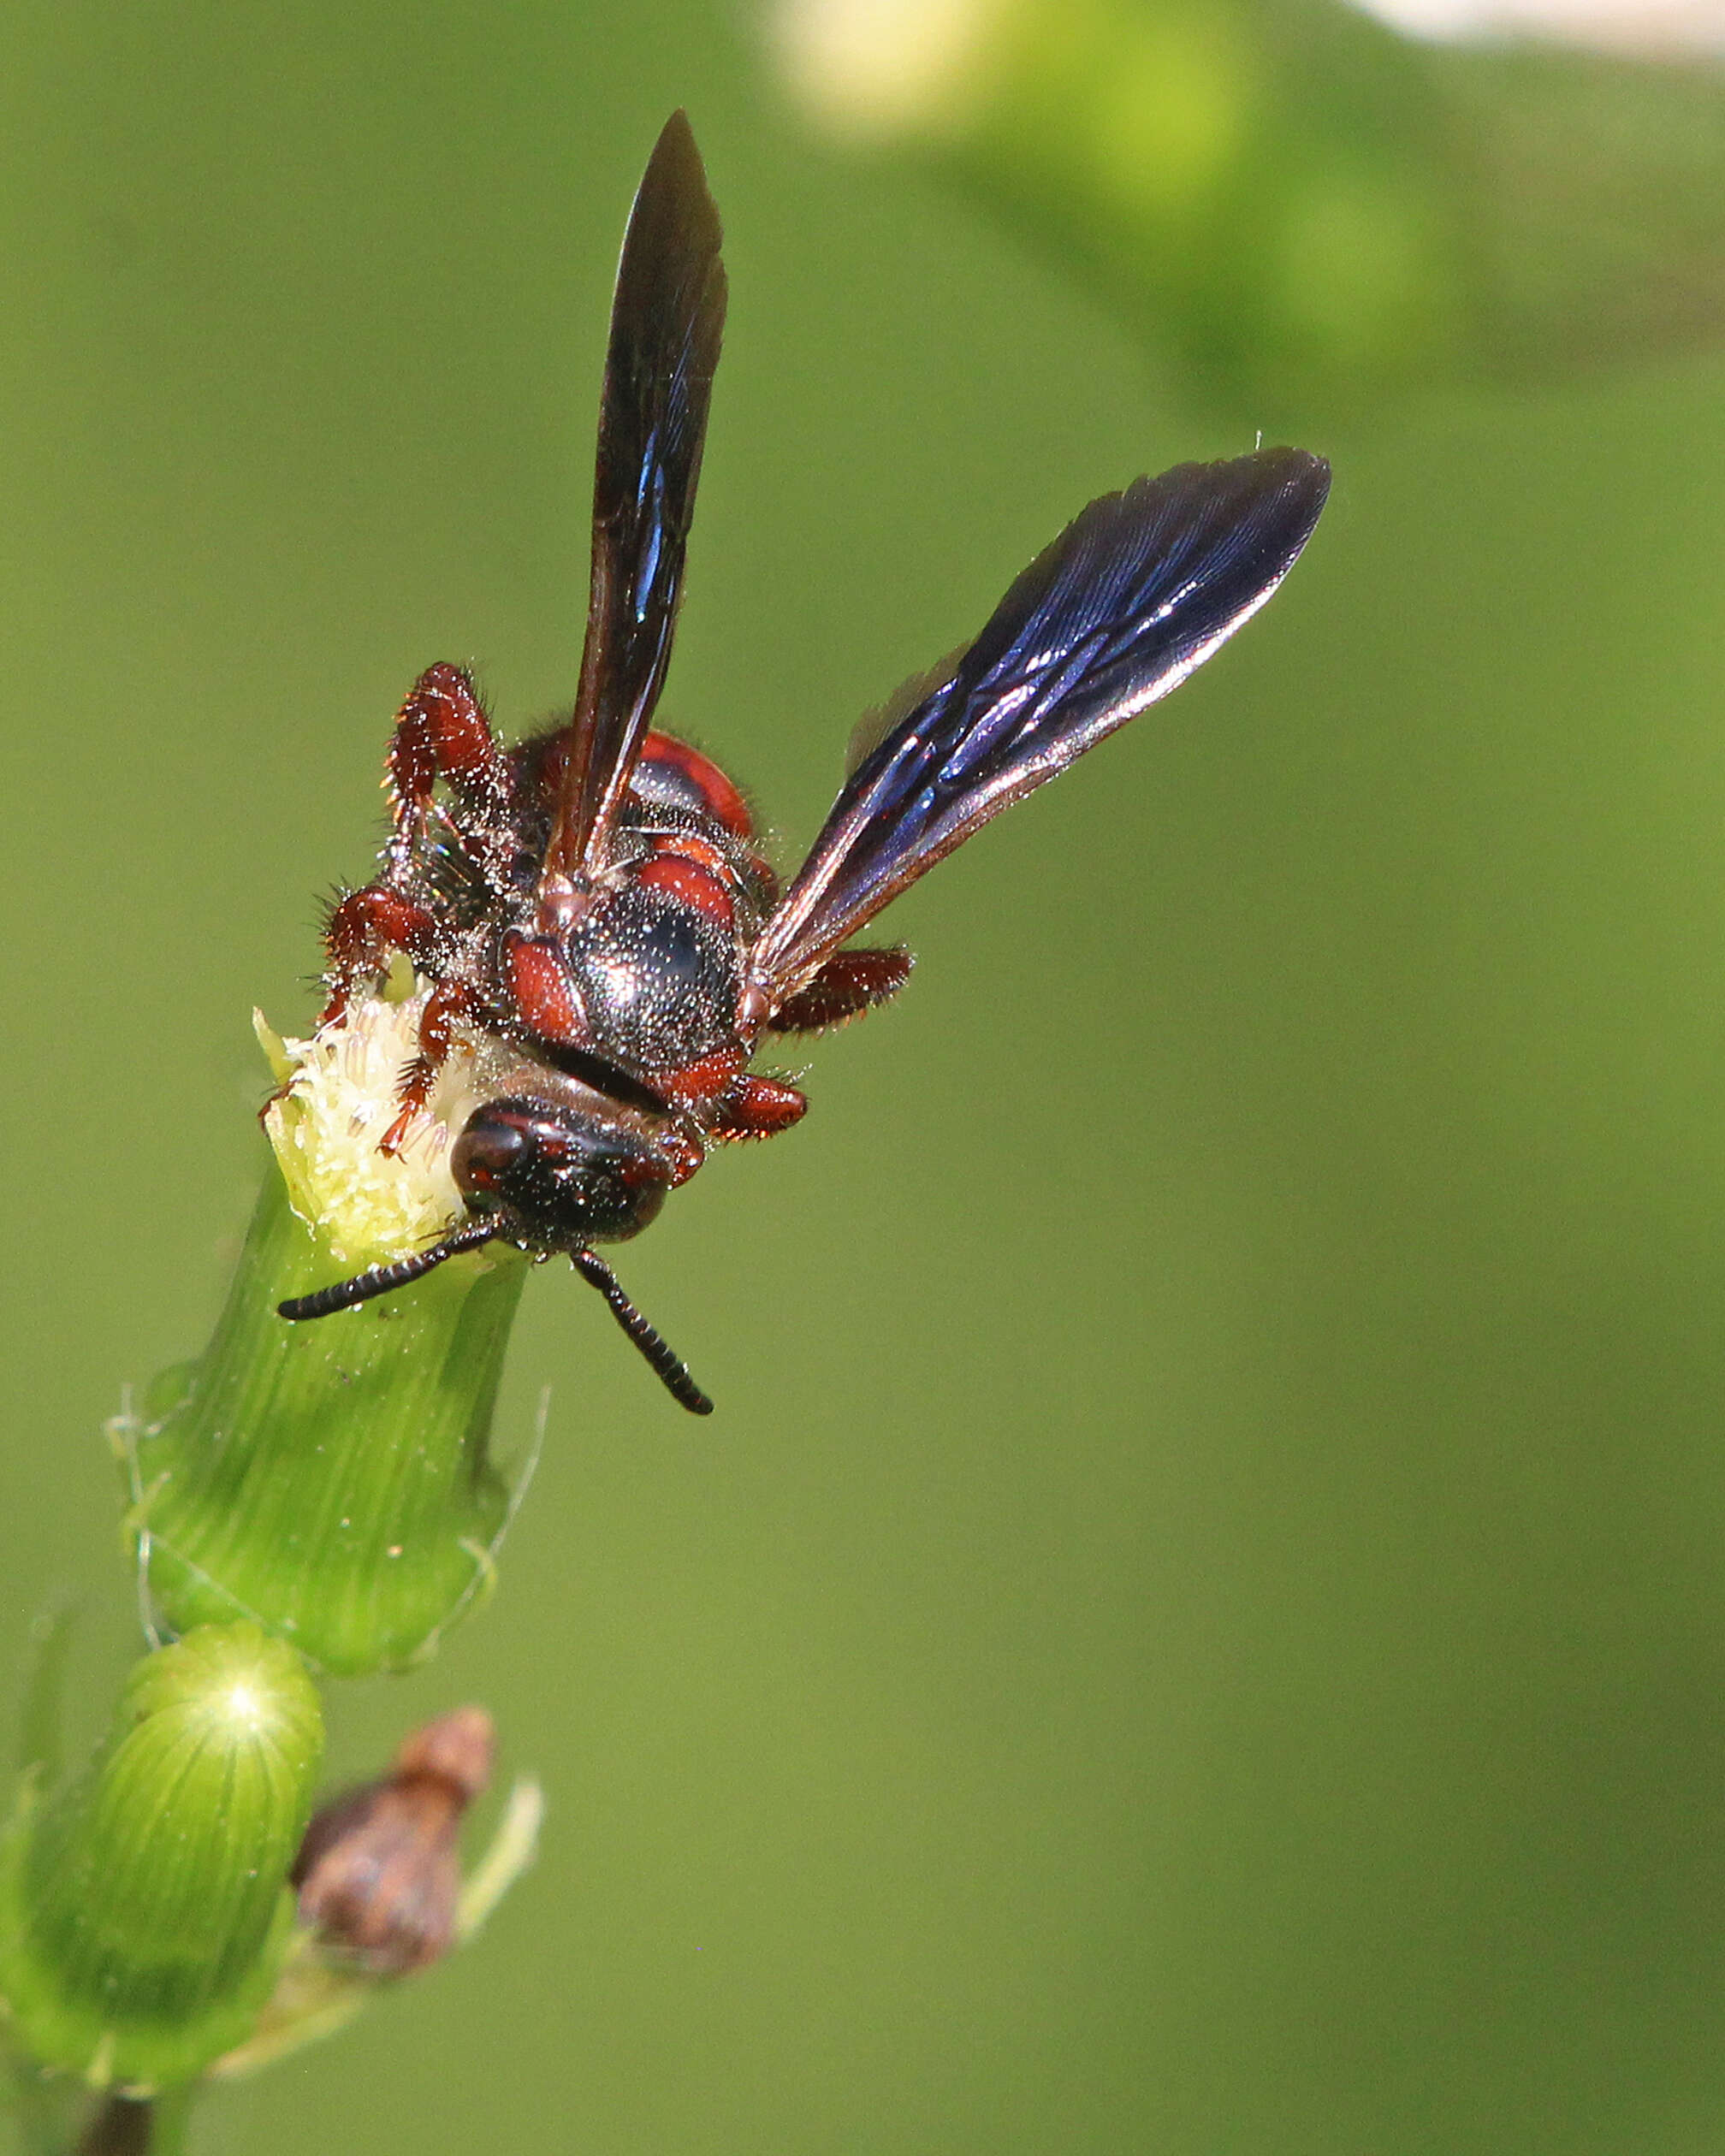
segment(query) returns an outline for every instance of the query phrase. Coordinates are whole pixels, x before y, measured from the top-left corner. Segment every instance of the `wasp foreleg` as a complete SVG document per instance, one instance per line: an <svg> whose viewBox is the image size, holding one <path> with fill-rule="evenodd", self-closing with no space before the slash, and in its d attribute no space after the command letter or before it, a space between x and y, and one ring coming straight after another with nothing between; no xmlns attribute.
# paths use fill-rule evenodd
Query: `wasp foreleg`
<svg viewBox="0 0 1725 2156"><path fill-rule="evenodd" d="M457 976L437 982L428 998L418 1022L418 1052L404 1066L397 1088L398 1112L380 1143L379 1150L391 1156L399 1151L416 1116L426 1110L439 1073L453 1046L453 1022L474 1016L477 1000L472 984Z"/></svg>
<svg viewBox="0 0 1725 2156"><path fill-rule="evenodd" d="M385 767L394 826L386 854L387 873L392 882L406 874L439 779L450 782L477 814L463 820L487 832L501 823L507 800L507 767L469 677L456 666L440 662L422 673L398 713Z"/></svg>

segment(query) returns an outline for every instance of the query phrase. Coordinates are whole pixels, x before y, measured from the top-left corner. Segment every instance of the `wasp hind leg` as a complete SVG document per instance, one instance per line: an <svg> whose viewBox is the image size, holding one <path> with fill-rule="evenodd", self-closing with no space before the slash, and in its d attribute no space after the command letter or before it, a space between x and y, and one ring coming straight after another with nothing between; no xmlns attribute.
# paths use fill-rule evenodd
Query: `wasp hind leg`
<svg viewBox="0 0 1725 2156"><path fill-rule="evenodd" d="M782 1033L816 1031L844 1023L889 999L907 980L914 963L912 954L903 949L842 950L830 957L808 983L783 1001L766 1021L768 1030Z"/></svg>

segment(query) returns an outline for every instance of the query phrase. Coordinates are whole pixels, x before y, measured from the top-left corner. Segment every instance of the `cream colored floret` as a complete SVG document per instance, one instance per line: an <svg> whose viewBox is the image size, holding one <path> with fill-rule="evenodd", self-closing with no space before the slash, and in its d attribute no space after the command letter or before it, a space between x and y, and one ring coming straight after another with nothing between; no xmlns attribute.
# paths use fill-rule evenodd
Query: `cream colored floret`
<svg viewBox="0 0 1725 2156"><path fill-rule="evenodd" d="M450 1145L475 1103L475 1051L459 1040L440 1076L429 1112L415 1116L399 1152L386 1156L377 1142L396 1116L399 1077L417 1049L418 1021L430 990L422 986L402 1001L371 995L355 998L346 1016L305 1040L282 1039L254 1012L254 1028L283 1091L263 1118L295 1213L322 1237L337 1262L358 1267L397 1258L430 1244L465 1211L448 1164Z"/></svg>

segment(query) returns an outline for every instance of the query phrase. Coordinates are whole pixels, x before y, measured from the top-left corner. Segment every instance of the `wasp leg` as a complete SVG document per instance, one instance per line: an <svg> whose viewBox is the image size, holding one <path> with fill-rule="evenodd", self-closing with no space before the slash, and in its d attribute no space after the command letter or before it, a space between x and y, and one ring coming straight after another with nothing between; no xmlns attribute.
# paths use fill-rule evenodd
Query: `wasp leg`
<svg viewBox="0 0 1725 2156"><path fill-rule="evenodd" d="M318 1030L344 1017L356 986L364 978L382 973L393 951L402 951L418 966L430 963L442 943L435 919L427 909L380 883L347 894L331 910L325 929L325 944L330 963L325 976L329 992L316 1024ZM274 1089L258 1112L261 1123L276 1102L286 1098L290 1087L285 1082Z"/></svg>
<svg viewBox="0 0 1725 2156"><path fill-rule="evenodd" d="M732 1045L673 1072L655 1077L655 1085L668 1101L688 1113L706 1137L720 1140L770 1136L791 1127L807 1111L807 1098L787 1084L745 1072L746 1050Z"/></svg>
<svg viewBox="0 0 1725 2156"><path fill-rule="evenodd" d="M394 881L407 870L440 777L453 785L476 814L479 828L489 834L501 827L507 803L507 767L468 675L459 667L440 662L421 674L398 713L385 765L394 828L386 854L389 880Z"/></svg>
<svg viewBox="0 0 1725 2156"><path fill-rule="evenodd" d="M843 1023L890 998L904 984L915 964L911 953L901 949L843 950L833 955L803 987L784 1000L766 1021L767 1029L781 1033L814 1031Z"/></svg>
<svg viewBox="0 0 1725 2156"><path fill-rule="evenodd" d="M402 951L421 968L435 971L442 941L436 915L421 902L416 854L440 778L457 788L470 812L460 843L489 856L507 848L507 767L466 673L451 664L438 664L423 672L398 712L386 761L386 785L391 802L392 827L378 879L335 907L326 932L330 995L320 1023L341 1016L359 979L382 971L391 951Z"/></svg>
<svg viewBox="0 0 1725 2156"><path fill-rule="evenodd" d="M677 1106L697 1113L712 1103L729 1094L741 1077L747 1061L747 1051L740 1045L732 1045L675 1070L655 1075L655 1085L665 1098Z"/></svg>
<svg viewBox="0 0 1725 2156"><path fill-rule="evenodd" d="M427 999L418 1023L418 1051L403 1069L397 1090L399 1111L380 1141L379 1151L393 1156L404 1142L414 1116L426 1109L439 1072L453 1045L452 1022L473 1016L477 1000L471 984L458 977L439 981Z"/></svg>
<svg viewBox="0 0 1725 2156"><path fill-rule="evenodd" d="M708 1126L708 1135L720 1141L768 1138L794 1126L807 1111L808 1099L799 1090L782 1082L753 1074L743 1077L733 1092L722 1103L715 1120Z"/></svg>
<svg viewBox="0 0 1725 2156"><path fill-rule="evenodd" d="M356 984L363 978L384 971L391 951L401 951L421 968L433 964L442 943L437 924L430 911L380 881L350 893L334 908L326 929L325 941L329 960L329 997L317 1022L321 1027L342 1016Z"/></svg>

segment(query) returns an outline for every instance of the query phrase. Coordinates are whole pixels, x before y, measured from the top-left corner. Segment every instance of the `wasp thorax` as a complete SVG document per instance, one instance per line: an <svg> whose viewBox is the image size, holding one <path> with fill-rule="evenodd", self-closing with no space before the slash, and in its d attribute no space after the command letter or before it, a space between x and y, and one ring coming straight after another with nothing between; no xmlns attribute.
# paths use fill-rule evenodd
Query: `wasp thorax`
<svg viewBox="0 0 1725 2156"><path fill-rule="evenodd" d="M650 1223L661 1207L671 1176L665 1161L647 1135L605 1123L579 1108L526 1098L507 1098L489 1103L473 1113L451 1149L451 1172L471 1211L505 1216L499 1224L508 1236L532 1248L565 1250L598 1240L626 1240Z"/></svg>
<svg viewBox="0 0 1725 2156"><path fill-rule="evenodd" d="M732 1045L741 984L736 931L731 920L714 920L671 892L637 883L614 891L566 941L567 957L579 1002L593 1028L595 1045L603 1056L626 1069L652 1072L681 1067ZM708 876L684 866L682 878L693 877L725 902L722 888ZM668 863L662 859L650 865L663 871Z"/></svg>

